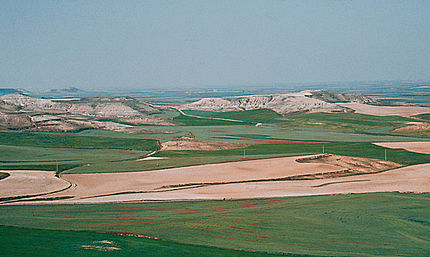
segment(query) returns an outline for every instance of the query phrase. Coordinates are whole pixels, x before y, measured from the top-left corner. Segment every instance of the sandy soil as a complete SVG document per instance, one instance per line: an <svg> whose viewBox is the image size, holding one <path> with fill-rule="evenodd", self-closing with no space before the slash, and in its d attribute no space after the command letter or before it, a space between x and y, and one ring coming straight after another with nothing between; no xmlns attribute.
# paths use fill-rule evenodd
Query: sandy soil
<svg viewBox="0 0 430 257"><path fill-rule="evenodd" d="M379 116L394 116L394 115L407 117L416 115L421 114L430 113L430 107L406 106L378 106L356 103L340 103L337 105L344 107L352 109L357 113L362 114L374 115Z"/></svg>
<svg viewBox="0 0 430 257"><path fill-rule="evenodd" d="M41 194L50 192L62 189L68 187L69 183L59 178L55 177L55 172L43 171L16 170L18 171L7 171L10 175L10 176L0 181L0 198L26 195Z"/></svg>
<svg viewBox="0 0 430 257"><path fill-rule="evenodd" d="M118 201L161 200L229 199L251 198L272 197L303 196L354 193L377 192L430 192L430 164L422 164L397 169L381 173L331 179L271 182L249 183L218 185L175 191L138 194L116 195L97 198L82 199L75 201L80 203L91 202L103 202Z"/></svg>
<svg viewBox="0 0 430 257"><path fill-rule="evenodd" d="M398 149L404 149L408 151L415 152L419 153L430 154L430 142L385 142L383 143L373 143L376 145L389 148Z"/></svg>

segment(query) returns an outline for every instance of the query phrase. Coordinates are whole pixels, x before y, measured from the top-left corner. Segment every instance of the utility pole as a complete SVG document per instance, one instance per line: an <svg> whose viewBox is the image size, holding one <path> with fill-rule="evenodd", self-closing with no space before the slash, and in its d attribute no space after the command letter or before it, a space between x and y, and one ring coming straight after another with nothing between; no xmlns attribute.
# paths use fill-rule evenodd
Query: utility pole
<svg viewBox="0 0 430 257"><path fill-rule="evenodd" d="M56 160L56 174L58 174L58 160Z"/></svg>
<svg viewBox="0 0 430 257"><path fill-rule="evenodd" d="M325 148L323 143L322 152L323 153L325 153Z"/></svg>
<svg viewBox="0 0 430 257"><path fill-rule="evenodd" d="M246 159L246 150L244 148L243 153L243 159Z"/></svg>
<svg viewBox="0 0 430 257"><path fill-rule="evenodd" d="M387 161L387 149L385 149L385 161Z"/></svg>

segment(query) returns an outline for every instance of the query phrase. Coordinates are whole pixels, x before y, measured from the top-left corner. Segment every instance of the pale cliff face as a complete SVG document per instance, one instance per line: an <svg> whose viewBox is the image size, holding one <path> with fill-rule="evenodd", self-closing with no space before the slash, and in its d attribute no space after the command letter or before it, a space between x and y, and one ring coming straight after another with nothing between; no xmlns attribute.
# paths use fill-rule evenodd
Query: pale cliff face
<svg viewBox="0 0 430 257"><path fill-rule="evenodd" d="M284 114L294 112L316 112L339 111L345 109L334 102L354 102L371 103L376 102L376 100L359 94L351 93L331 93L323 91L311 91L307 90L301 92L285 94L261 95L242 96L236 97L212 98L204 98L196 102L180 106L180 109L215 111L236 111L258 109L262 109L264 108L271 109L279 113Z"/></svg>
<svg viewBox="0 0 430 257"><path fill-rule="evenodd" d="M205 98L193 103L188 104L181 106L182 109L201 110L224 111L237 111L244 110L261 109L265 108L274 110L282 114L291 112L304 111L311 111L317 109L321 110L328 109L326 110L335 109L341 109L334 104L325 102L321 100L308 97L310 93L306 91L305 93L286 94L264 95L259 95L235 97L215 98Z"/></svg>

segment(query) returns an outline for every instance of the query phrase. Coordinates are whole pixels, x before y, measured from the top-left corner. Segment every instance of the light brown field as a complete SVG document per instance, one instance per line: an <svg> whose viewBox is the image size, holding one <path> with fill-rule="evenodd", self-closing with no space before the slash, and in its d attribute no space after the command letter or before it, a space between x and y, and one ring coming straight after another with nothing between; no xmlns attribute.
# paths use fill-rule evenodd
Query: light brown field
<svg viewBox="0 0 430 257"><path fill-rule="evenodd" d="M216 200L227 199L255 198L274 197L303 196L356 193L377 192L430 192L430 164L422 164L397 169L377 174L371 174L330 179L289 181L269 182L252 182L248 183L216 185L174 191L142 193L106 196L97 198L89 198L74 201L80 203L121 201L164 200L207 200L212 199Z"/></svg>
<svg viewBox="0 0 430 257"><path fill-rule="evenodd" d="M376 145L389 148L396 149L404 149L408 151L415 152L419 153L430 154L430 141L428 142L391 142L377 143L373 143Z"/></svg>
<svg viewBox="0 0 430 257"><path fill-rule="evenodd" d="M75 186L65 191L49 195L49 197L57 197L74 196L70 199L50 202L51 203L71 203L125 201L144 200L178 200L191 199L198 200L209 199L267 197L296 194L326 194L325 188L331 188L331 186L313 187L311 186L340 181L349 181L363 178L355 176L341 177L346 174L350 175L356 172L374 172L399 167L396 163L386 161L324 154L296 157L288 157L195 166L152 171L117 173L79 174L66 174L62 177ZM267 180L287 177L291 179L320 178L315 180L296 180L277 182ZM255 182L262 179L266 182ZM372 190L367 187L362 190Z"/></svg>
<svg viewBox="0 0 430 257"><path fill-rule="evenodd" d="M161 190L172 185L178 185L204 183L215 183L239 181L278 178L291 176L324 172L340 171L343 168L337 166L320 163L300 163L296 162L297 157L287 157L281 158L235 162L194 166L151 171L135 172L113 173L77 174L65 174L63 178L78 186L64 192L60 195L73 195L77 197L86 197L130 191L144 191Z"/></svg>
<svg viewBox="0 0 430 257"><path fill-rule="evenodd" d="M363 114L379 116L401 116L408 117L416 115L430 113L430 107L408 106L377 106L365 104L357 103L341 103L337 105L344 107L349 108L355 111L356 113Z"/></svg>
<svg viewBox="0 0 430 257"><path fill-rule="evenodd" d="M0 198L12 197L26 195L31 195L48 193L66 188L70 185L67 181L55 177L55 172L45 171L15 170L17 171L6 171L11 175L4 179L0 180Z"/></svg>
<svg viewBox="0 0 430 257"><path fill-rule="evenodd" d="M307 156L254 160L149 171L116 173L66 174L61 177L72 183L72 187L64 191L47 195L46 197L73 197L73 198L39 203L98 203L120 201L179 200L230 199L333 194L394 191L430 192L430 164L418 165L394 169L398 164L387 161L324 154ZM68 183L55 178L52 172L28 171L16 172L10 174L15 174L16 182L4 187L1 192L9 192L5 195L25 195L52 191L60 188L58 180L64 188ZM378 174L353 175L355 173L374 172L392 169ZM293 180L275 181L267 180L287 177ZM15 176L0 181L0 189L3 182ZM303 178L319 178L310 180L303 180ZM17 203L26 203L22 201Z"/></svg>

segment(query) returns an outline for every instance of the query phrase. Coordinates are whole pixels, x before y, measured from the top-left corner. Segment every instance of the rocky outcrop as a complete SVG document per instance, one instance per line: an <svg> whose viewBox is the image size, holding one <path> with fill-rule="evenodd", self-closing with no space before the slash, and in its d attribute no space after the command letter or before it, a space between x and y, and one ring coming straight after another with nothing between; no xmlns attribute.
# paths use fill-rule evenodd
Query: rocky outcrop
<svg viewBox="0 0 430 257"><path fill-rule="evenodd" d="M379 101L373 98L357 93L334 93L321 90L317 91L311 91L311 93L310 97L324 101L330 103L341 103L352 102L356 103L373 104L379 104Z"/></svg>
<svg viewBox="0 0 430 257"><path fill-rule="evenodd" d="M308 91L303 91L303 92L291 94L258 95L233 97L215 98L205 98L193 103L182 105L181 109L213 111L235 111L259 109L271 109L279 113L283 114L295 112L329 111L337 110L339 111L343 109L335 104L325 102L321 100L309 97L312 94Z"/></svg>

